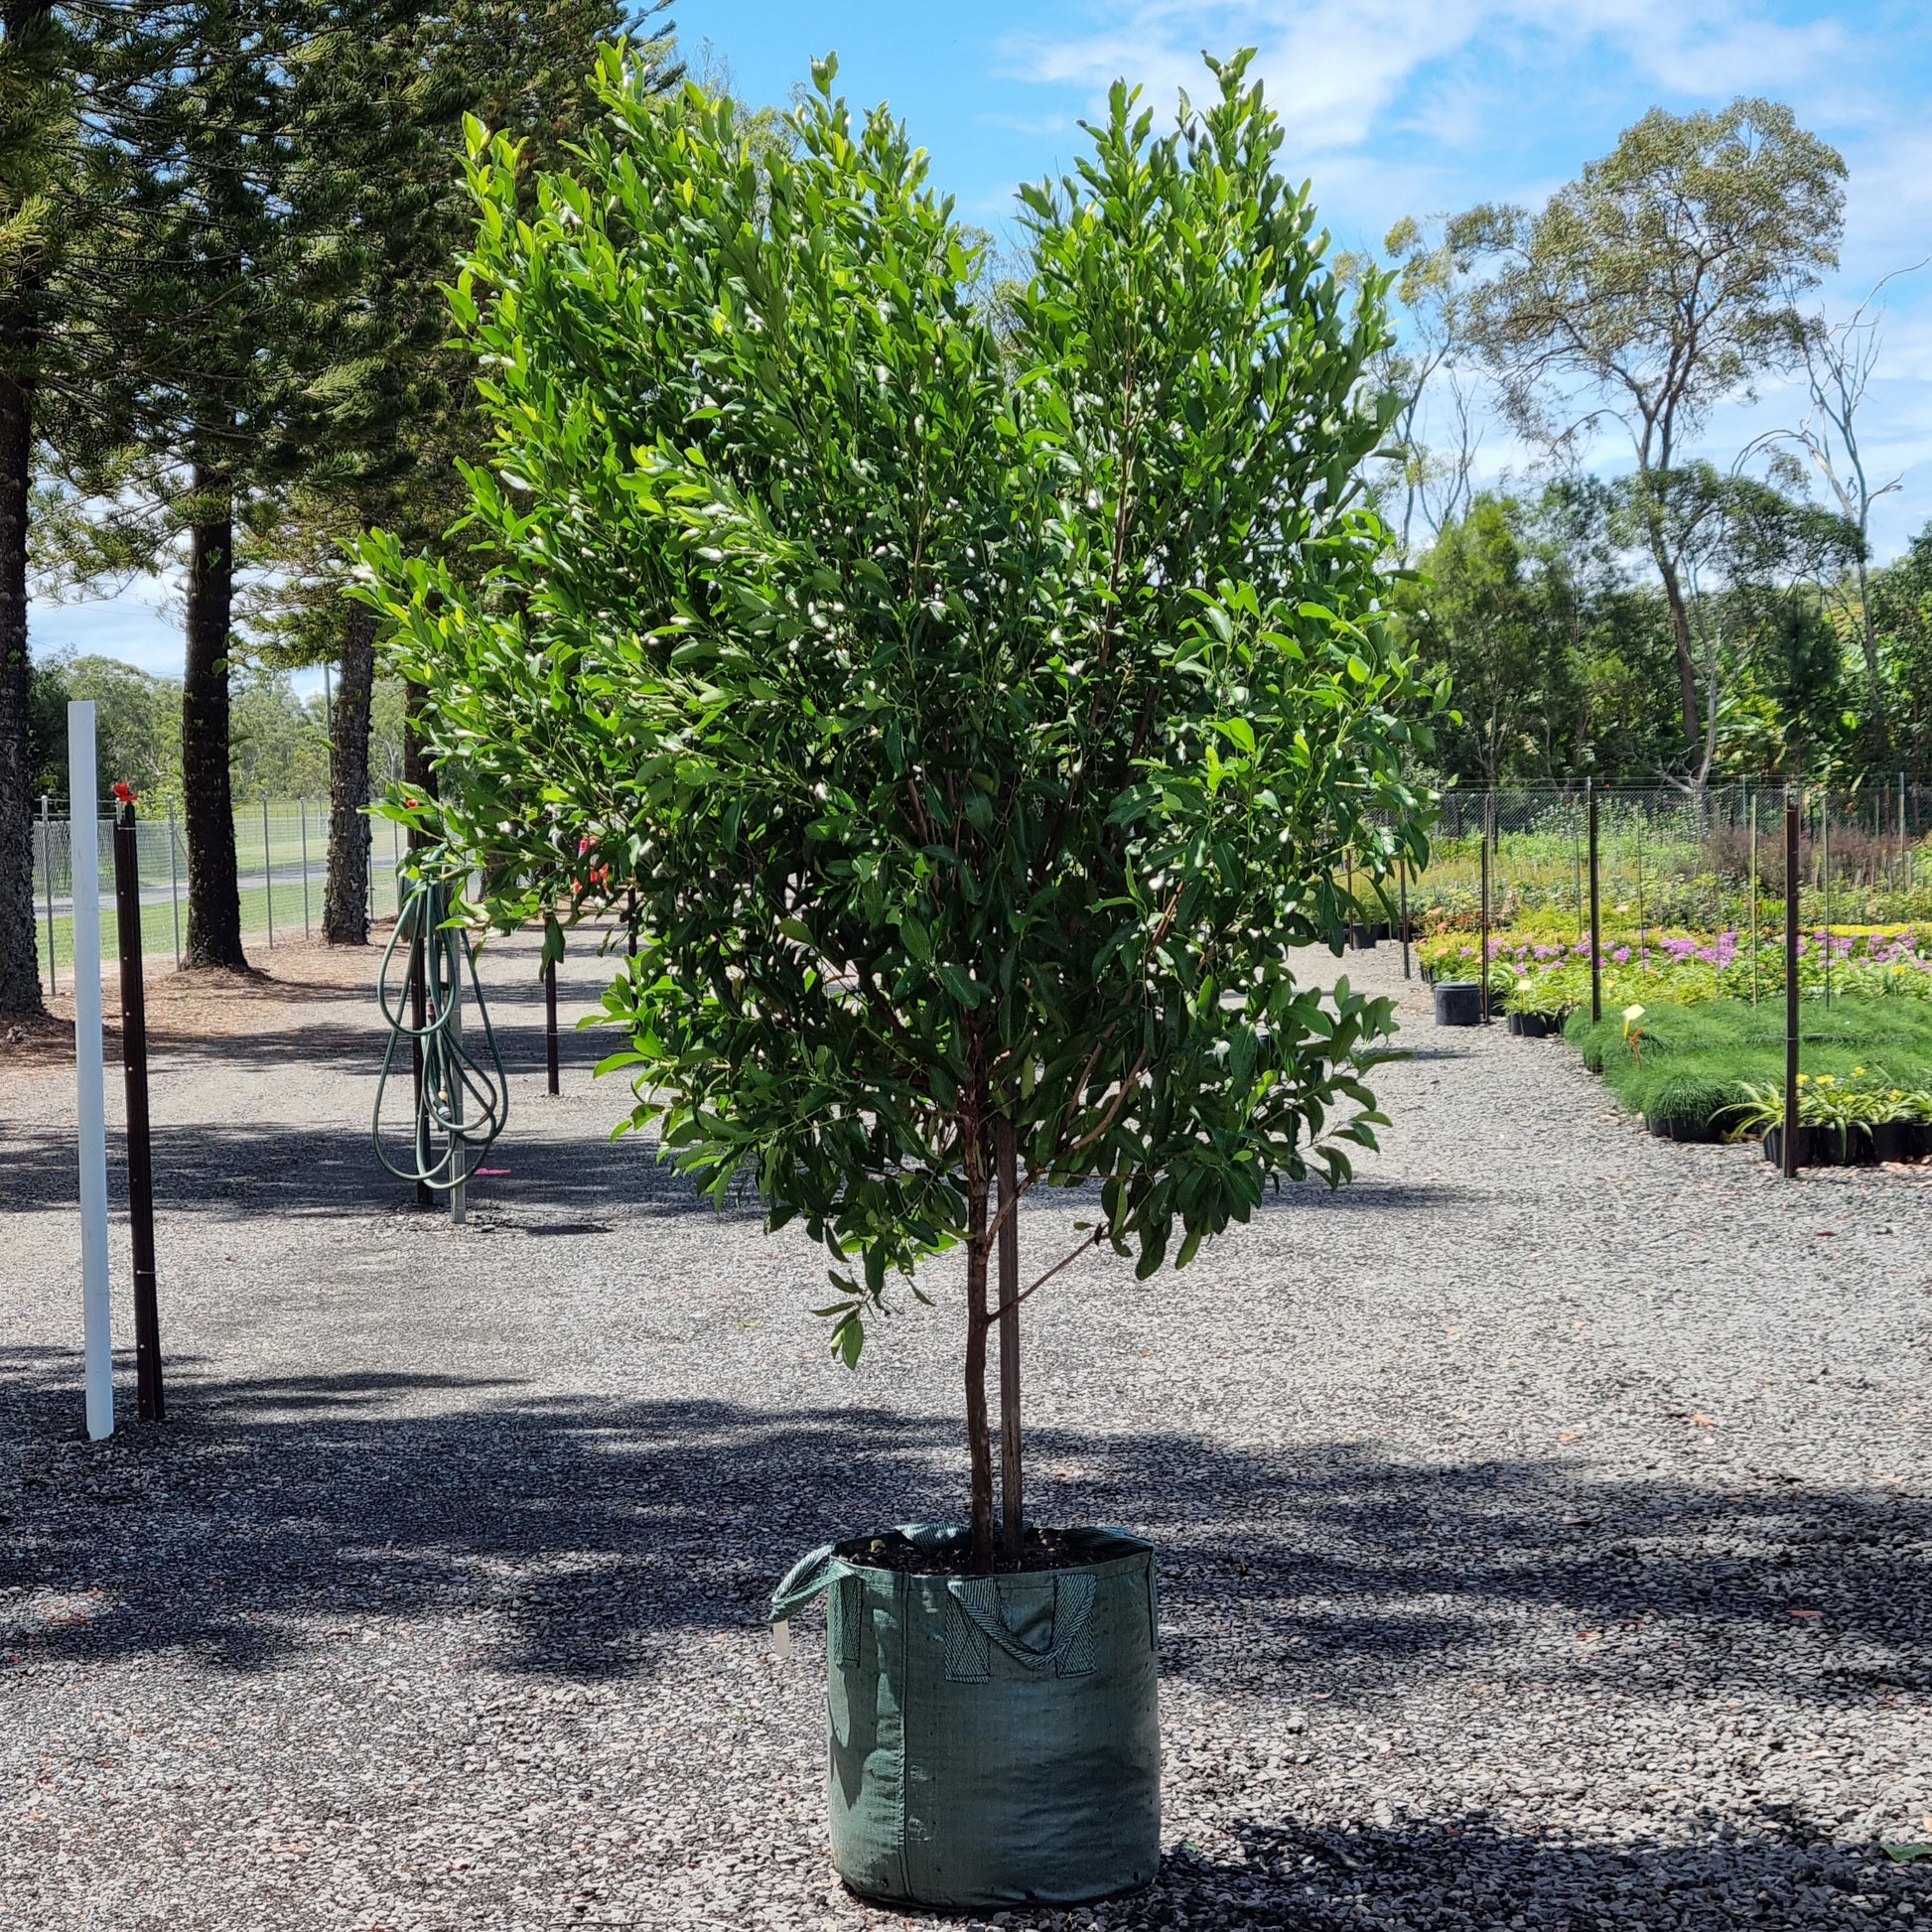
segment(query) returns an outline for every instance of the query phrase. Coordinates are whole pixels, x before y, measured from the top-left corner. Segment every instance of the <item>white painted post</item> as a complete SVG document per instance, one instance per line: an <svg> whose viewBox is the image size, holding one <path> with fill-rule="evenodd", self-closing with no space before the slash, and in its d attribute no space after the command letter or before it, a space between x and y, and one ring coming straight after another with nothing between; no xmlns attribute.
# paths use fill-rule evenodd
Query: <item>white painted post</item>
<svg viewBox="0 0 1932 1932"><path fill-rule="evenodd" d="M85 1424L89 1438L98 1441L111 1435L114 1425L108 1261L102 1017L95 705L89 700L69 703L69 808L81 1257L84 1351Z"/></svg>

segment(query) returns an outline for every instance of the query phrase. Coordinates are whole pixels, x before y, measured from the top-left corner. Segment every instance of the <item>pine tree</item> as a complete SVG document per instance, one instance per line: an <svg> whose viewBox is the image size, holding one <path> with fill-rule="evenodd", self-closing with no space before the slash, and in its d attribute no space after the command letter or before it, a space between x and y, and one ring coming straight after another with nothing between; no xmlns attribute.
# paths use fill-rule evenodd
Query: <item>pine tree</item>
<svg viewBox="0 0 1932 1932"><path fill-rule="evenodd" d="M439 548L464 505L457 458L478 455L471 361L448 345L452 326L444 294L476 219L462 179L463 121L470 114L507 132L546 162L582 133L595 109L589 83L599 42L659 23L645 44L660 88L680 78L659 0L638 11L597 0L563 0L544 8L475 0L441 11L359 6L337 23L326 57L309 62L297 119L298 163L292 194L306 231L331 238L328 251L345 275L331 312L335 356L307 388L307 407L290 420L296 484L288 515L268 539L284 592L267 627L286 661L339 661L325 932L332 941L359 943L366 937L370 705L376 665L374 614L343 595L349 577L345 547L375 524L406 530L418 548Z"/></svg>
<svg viewBox="0 0 1932 1932"><path fill-rule="evenodd" d="M7 0L0 7L0 1015L37 1015L42 1009L33 900L33 760L30 749L32 694L28 631L28 537L36 429L35 414L51 253L59 244L62 174L72 161L74 108L67 31L50 0Z"/></svg>

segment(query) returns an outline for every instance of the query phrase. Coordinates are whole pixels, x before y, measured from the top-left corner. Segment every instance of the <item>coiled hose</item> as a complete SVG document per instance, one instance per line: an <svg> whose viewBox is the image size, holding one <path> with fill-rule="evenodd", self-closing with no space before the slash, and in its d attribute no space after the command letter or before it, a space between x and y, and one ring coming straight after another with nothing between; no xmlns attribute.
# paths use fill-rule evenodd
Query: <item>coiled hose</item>
<svg viewBox="0 0 1932 1932"><path fill-rule="evenodd" d="M378 1161L392 1175L439 1191L465 1187L507 1122L508 1097L506 1077L476 970L474 949L462 927L449 923L450 890L443 880L423 877L410 888L382 959L377 993L388 1032L373 1111L372 1138ZM411 1158L401 1163L391 1159L382 1134L384 1101L397 1049L405 1041L421 1049L421 1081L413 1125ZM468 1049L462 1016L466 971L487 1053L487 1066ZM392 989L391 972L400 953L407 963L402 988ZM415 1014L406 1016L401 1001L410 998Z"/></svg>

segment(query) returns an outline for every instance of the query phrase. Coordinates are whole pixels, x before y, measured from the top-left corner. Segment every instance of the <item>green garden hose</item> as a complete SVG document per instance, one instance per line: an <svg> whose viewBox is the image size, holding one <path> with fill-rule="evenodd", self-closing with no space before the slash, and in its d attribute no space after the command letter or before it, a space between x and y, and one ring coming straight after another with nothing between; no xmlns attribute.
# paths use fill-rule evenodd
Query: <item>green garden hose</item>
<svg viewBox="0 0 1932 1932"><path fill-rule="evenodd" d="M407 895L381 963L377 993L388 1032L374 1107L371 1137L379 1162L394 1176L439 1190L463 1189L506 1124L508 1104L506 1077L476 970L474 949L462 927L449 923L450 892L445 881L429 877L416 882ZM421 1047L422 1079L413 1128L411 1157L403 1164L391 1159L382 1137L384 1100L397 1049L405 1040ZM487 1053L487 1065L469 1050L463 1026L464 978L466 971ZM402 987L392 989L391 974L399 954L407 963ZM422 991L419 1020L402 1008L419 985Z"/></svg>

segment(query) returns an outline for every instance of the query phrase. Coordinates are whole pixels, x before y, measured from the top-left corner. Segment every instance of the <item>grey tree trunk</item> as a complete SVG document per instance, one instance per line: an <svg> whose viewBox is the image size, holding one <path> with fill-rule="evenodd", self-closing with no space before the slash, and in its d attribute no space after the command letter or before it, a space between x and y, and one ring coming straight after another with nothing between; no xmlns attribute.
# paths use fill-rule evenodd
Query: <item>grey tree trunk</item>
<svg viewBox="0 0 1932 1932"><path fill-rule="evenodd" d="M38 966L33 891L33 808L29 727L31 685L28 646L27 551L32 441L31 391L20 383L0 375L0 1014L35 1017L44 1011ZM0 318L0 334L10 351L23 331Z"/></svg>
<svg viewBox="0 0 1932 1932"><path fill-rule="evenodd" d="M229 759L229 640L232 611L233 559L232 510L225 479L196 470L195 494L228 506L193 526L187 596L187 650L183 704L183 785L189 879L189 914L184 966L248 970L241 942L237 868Z"/></svg>
<svg viewBox="0 0 1932 1932"><path fill-rule="evenodd" d="M334 721L333 771L328 867L323 919L325 937L333 943L365 944L369 922L368 868L371 828L363 808L370 798L369 759L376 615L357 602L348 607Z"/></svg>

